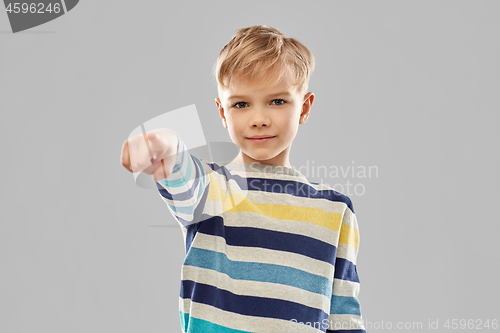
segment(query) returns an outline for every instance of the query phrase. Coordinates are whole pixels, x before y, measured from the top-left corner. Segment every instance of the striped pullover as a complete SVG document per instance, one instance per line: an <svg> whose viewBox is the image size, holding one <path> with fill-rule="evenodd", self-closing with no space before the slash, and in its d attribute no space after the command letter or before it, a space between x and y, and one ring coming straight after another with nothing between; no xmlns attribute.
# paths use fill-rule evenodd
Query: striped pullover
<svg viewBox="0 0 500 333"><path fill-rule="evenodd" d="M178 152L175 167L167 179L157 181L158 192L182 228L186 253L182 267L179 305L182 333L303 332L365 332L358 295L360 287L356 266L356 261L359 244L359 230L352 203L349 197L322 184L309 182L304 175L293 168L263 164L215 163L202 160L189 153L183 141L179 138Z"/></svg>

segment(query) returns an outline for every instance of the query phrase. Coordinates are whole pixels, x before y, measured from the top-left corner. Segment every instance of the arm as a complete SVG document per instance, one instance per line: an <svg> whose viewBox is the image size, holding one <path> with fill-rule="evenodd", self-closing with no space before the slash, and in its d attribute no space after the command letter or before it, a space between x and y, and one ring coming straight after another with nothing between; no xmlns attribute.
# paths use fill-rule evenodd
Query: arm
<svg viewBox="0 0 500 333"><path fill-rule="evenodd" d="M173 216L185 227L201 221L201 213L205 204L210 183L209 173L211 169L206 162L189 153L187 147L177 134L174 132L177 136L178 140L176 158L175 164L171 173L166 179L159 179L156 183L161 198L167 205Z"/></svg>
<svg viewBox="0 0 500 333"><path fill-rule="evenodd" d="M343 216L339 239L335 264L335 269L328 328L327 333L366 333L362 317L360 303L358 299L360 284L356 266L356 261L359 245L359 231L356 217L353 210L347 206Z"/></svg>

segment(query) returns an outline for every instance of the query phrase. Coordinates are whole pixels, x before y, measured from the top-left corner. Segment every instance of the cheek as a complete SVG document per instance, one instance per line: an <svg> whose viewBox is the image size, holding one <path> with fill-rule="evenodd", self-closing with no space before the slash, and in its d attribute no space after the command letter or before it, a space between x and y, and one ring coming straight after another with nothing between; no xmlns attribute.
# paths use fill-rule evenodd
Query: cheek
<svg viewBox="0 0 500 333"><path fill-rule="evenodd" d="M297 132L299 123L297 119L297 121L290 119L288 119L281 124L283 124L284 136L288 139L293 140Z"/></svg>
<svg viewBox="0 0 500 333"><path fill-rule="evenodd" d="M237 139L239 133L241 133L241 125L239 121L233 117L228 117L226 118L227 122L228 130L231 137L232 137L235 139Z"/></svg>

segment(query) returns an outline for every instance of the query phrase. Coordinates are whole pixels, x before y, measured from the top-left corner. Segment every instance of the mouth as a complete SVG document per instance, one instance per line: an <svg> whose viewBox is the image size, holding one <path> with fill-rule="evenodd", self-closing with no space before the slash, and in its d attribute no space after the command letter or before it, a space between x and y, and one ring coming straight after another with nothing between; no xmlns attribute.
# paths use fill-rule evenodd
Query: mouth
<svg viewBox="0 0 500 333"><path fill-rule="evenodd" d="M246 138L255 143L263 143L268 141L276 137L274 136L255 136Z"/></svg>

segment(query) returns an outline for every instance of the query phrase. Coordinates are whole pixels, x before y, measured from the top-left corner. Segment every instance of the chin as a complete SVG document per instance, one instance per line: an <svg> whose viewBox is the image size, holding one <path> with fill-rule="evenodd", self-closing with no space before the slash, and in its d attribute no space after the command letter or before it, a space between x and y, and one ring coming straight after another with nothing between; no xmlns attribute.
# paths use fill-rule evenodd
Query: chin
<svg viewBox="0 0 500 333"><path fill-rule="evenodd" d="M261 161L266 161L271 159L275 157L277 155L265 154L246 154L246 155L254 160Z"/></svg>

